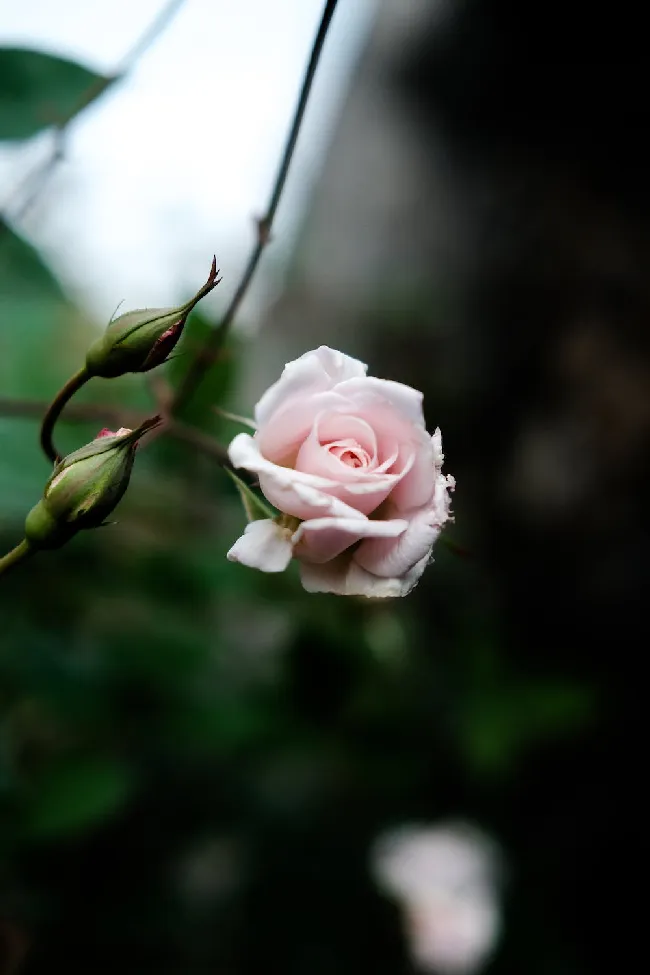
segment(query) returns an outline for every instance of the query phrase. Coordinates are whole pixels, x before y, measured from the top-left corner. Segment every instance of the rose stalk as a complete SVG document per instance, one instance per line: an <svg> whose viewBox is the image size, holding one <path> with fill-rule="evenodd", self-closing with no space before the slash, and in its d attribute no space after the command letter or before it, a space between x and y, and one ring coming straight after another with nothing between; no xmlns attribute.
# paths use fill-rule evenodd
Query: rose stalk
<svg viewBox="0 0 650 975"><path fill-rule="evenodd" d="M441 432L427 433L422 408L422 394L409 386L367 375L367 365L325 346L287 364L280 379L262 396L255 409L256 433L252 436L242 432L230 443L229 456L234 467L244 469L257 477L262 494L280 513L275 517L254 519L228 553L228 559L269 572L283 571L294 557L300 562L302 584L308 591L377 597L404 596L415 586L431 557L433 547L450 514L450 493L456 485L452 476L442 474L443 458Z"/></svg>

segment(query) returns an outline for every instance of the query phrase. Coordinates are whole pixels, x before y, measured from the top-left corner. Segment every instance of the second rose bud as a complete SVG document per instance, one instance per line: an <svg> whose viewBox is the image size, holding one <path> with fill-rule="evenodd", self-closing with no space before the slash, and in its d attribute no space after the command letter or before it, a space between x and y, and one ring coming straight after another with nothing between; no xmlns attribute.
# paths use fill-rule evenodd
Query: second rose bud
<svg viewBox="0 0 650 975"><path fill-rule="evenodd" d="M152 417L135 430L123 428L115 432L104 430L90 443L68 455L56 465L50 479L46 484L42 498L27 516L25 527L25 539L33 549L48 549L59 548L80 531L101 526L113 511L127 490L133 466L136 446L140 438L159 423L160 417Z"/></svg>

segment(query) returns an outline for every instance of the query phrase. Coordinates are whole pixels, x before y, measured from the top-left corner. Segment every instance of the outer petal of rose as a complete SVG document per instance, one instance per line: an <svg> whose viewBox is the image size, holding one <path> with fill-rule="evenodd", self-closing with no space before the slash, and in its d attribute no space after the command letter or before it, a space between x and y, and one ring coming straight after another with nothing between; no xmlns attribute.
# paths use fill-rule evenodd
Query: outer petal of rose
<svg viewBox="0 0 650 975"><path fill-rule="evenodd" d="M449 507L448 486L452 485L440 474L432 503L410 514L407 530L397 538L366 538L353 555L353 559L361 566L376 575L383 577L402 576L421 560L427 558L442 528L449 516Z"/></svg>
<svg viewBox="0 0 650 975"><path fill-rule="evenodd" d="M426 566L428 555L401 577L383 578L376 576L359 566L347 553L334 560L323 564L300 563L301 580L304 588L308 591L377 598L392 598L405 596L415 586Z"/></svg>
<svg viewBox="0 0 650 975"><path fill-rule="evenodd" d="M323 345L286 364L280 379L267 390L259 401L255 409L255 419L259 427L266 424L272 415L280 409L286 400L301 396L306 396L330 389L338 383L353 378L364 377L368 367L358 360Z"/></svg>
<svg viewBox="0 0 650 975"><path fill-rule="evenodd" d="M374 398L380 398L410 422L418 427L425 428L425 423L422 406L423 394L411 387L391 380L365 376L347 379L336 386L336 392L349 398L359 405L372 404Z"/></svg>
<svg viewBox="0 0 650 975"><path fill-rule="evenodd" d="M442 436L440 428L436 428L431 437L431 439L434 455L434 461L439 470L443 467L444 456L442 444Z"/></svg>
<svg viewBox="0 0 650 975"><path fill-rule="evenodd" d="M326 346L319 346L312 354L317 356L323 368L334 384L354 378L365 377L369 366L359 360Z"/></svg>
<svg viewBox="0 0 650 975"><path fill-rule="evenodd" d="M248 524L243 535L237 540L227 554L228 559L262 571L272 573L285 571L292 557L292 544L289 532L279 526L271 519L263 519L254 521Z"/></svg>
<svg viewBox="0 0 650 975"><path fill-rule="evenodd" d="M234 438L228 449L229 457L236 468L244 468L258 475L261 489L268 500L282 512L302 519L319 518L328 516L335 517L364 519L360 512L328 492L337 488L337 483L323 478L279 466L267 460L261 454L256 440L248 434L242 433Z"/></svg>
<svg viewBox="0 0 650 975"><path fill-rule="evenodd" d="M292 539L296 557L316 563L322 563L330 561L362 538L395 538L407 530L408 522L404 520L376 521L357 518L323 518L306 521L299 526Z"/></svg>

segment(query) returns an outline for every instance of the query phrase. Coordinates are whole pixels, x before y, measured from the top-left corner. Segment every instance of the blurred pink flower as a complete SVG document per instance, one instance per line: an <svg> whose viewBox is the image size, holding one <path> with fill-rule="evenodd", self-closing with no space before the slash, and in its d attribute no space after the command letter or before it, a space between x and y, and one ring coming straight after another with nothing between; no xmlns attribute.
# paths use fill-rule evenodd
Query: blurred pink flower
<svg viewBox="0 0 650 975"><path fill-rule="evenodd" d="M413 959L420 969L444 975L472 975L480 970L488 959L497 941L501 924L497 885L498 855L494 844L476 829L459 823L427 827L406 827L381 837L373 850L372 867L379 886L388 894L400 902L408 945Z"/></svg>

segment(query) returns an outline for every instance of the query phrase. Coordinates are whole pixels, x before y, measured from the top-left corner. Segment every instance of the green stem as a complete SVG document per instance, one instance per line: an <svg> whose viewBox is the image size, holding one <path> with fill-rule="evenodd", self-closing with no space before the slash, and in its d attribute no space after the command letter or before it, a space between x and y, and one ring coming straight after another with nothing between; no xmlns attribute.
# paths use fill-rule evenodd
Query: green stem
<svg viewBox="0 0 650 975"><path fill-rule="evenodd" d="M53 433L54 427L65 405L72 397L91 377L84 366L67 381L50 405L43 419L41 428L40 441L43 451L52 463L56 463L59 457L53 443Z"/></svg>
<svg viewBox="0 0 650 975"><path fill-rule="evenodd" d="M4 574L35 553L26 540L23 540L12 550L3 557L0 557L0 575Z"/></svg>

